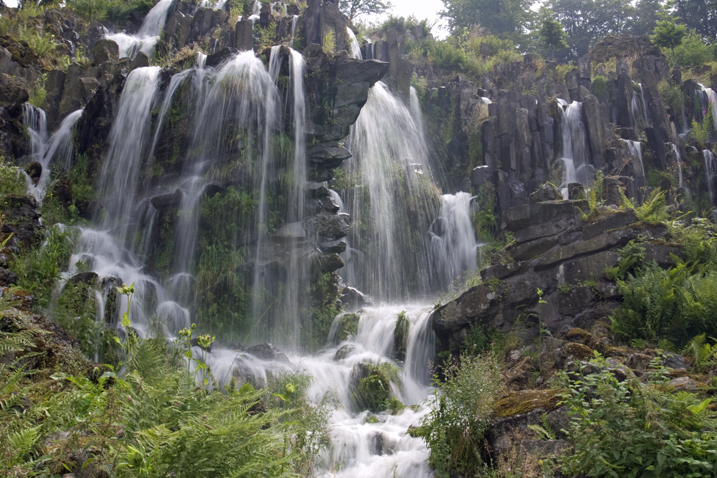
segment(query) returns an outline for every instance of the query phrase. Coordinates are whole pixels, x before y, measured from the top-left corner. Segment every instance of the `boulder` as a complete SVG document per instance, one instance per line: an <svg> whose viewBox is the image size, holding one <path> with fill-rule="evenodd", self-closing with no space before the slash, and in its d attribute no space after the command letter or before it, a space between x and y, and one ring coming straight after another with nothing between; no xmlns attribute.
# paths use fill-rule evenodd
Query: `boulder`
<svg viewBox="0 0 717 478"><path fill-rule="evenodd" d="M534 192L530 194L529 199L529 204L535 204L540 202L549 201L563 200L563 196L559 189L550 183L544 183Z"/></svg>
<svg viewBox="0 0 717 478"><path fill-rule="evenodd" d="M358 312L364 307L373 305L369 297L353 287L345 287L341 292L341 301L343 305L343 309L347 312Z"/></svg>
<svg viewBox="0 0 717 478"><path fill-rule="evenodd" d="M288 357L277 347L270 343L265 343L252 346L245 349L245 352L265 361L274 361L286 363L290 363Z"/></svg>
<svg viewBox="0 0 717 478"><path fill-rule="evenodd" d="M93 64L96 65L109 61L111 62L119 60L119 46L112 40L104 38L97 41L94 46L92 52L93 60Z"/></svg>
<svg viewBox="0 0 717 478"><path fill-rule="evenodd" d="M239 51L245 51L253 49L253 21L246 19L242 20L237 22L235 28L235 38L234 47Z"/></svg>

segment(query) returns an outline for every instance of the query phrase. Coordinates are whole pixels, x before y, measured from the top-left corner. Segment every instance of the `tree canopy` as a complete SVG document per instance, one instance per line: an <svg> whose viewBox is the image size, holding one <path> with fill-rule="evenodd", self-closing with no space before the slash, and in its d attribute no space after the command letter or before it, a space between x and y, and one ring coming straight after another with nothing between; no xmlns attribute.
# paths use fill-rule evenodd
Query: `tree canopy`
<svg viewBox="0 0 717 478"><path fill-rule="evenodd" d="M515 38L521 35L532 17L531 0L442 0L445 8L440 15L448 20L449 27L453 30L480 25L492 34L502 38Z"/></svg>
<svg viewBox="0 0 717 478"><path fill-rule="evenodd" d="M352 21L361 15L372 14L379 14L384 12L391 8L391 3L387 1L377 0L340 0L339 5L340 10Z"/></svg>

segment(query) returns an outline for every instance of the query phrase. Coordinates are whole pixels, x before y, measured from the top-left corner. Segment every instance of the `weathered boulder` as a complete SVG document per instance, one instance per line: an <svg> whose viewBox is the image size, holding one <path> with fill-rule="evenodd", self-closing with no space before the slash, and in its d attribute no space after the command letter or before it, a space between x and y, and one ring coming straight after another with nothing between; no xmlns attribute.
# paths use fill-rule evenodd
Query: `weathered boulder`
<svg viewBox="0 0 717 478"><path fill-rule="evenodd" d="M290 363L288 357L277 347L270 343L265 343L252 346L245 349L245 352L263 360L270 361L274 361L286 363Z"/></svg>
<svg viewBox="0 0 717 478"><path fill-rule="evenodd" d="M119 60L119 46L112 40L104 38L97 41L94 46L92 51L93 63L95 66L108 61L115 61Z"/></svg>

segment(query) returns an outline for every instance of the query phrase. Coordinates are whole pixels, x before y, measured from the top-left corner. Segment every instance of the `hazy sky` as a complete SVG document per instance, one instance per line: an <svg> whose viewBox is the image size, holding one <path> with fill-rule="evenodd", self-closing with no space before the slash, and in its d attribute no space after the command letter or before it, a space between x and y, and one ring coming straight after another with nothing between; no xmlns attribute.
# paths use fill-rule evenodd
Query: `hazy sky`
<svg viewBox="0 0 717 478"><path fill-rule="evenodd" d="M426 19L435 25L432 31L433 35L438 38L445 38L448 34L445 28L445 21L439 21L440 19L438 12L443 9L443 4L441 0L390 0L393 7L390 12L393 16L404 17L408 17L412 15L419 20ZM368 22L381 21L385 20L389 14L378 16L366 16L363 20Z"/></svg>
<svg viewBox="0 0 717 478"><path fill-rule="evenodd" d="M432 23L436 24L432 32L435 37L440 38L447 36L447 32L441 26L445 22L439 22L438 12L443 8L443 4L441 0L390 0L393 6L390 13L395 16L407 17L413 15L419 20L426 18ZM367 16L362 19L371 23L376 22L380 22L386 19L389 15L382 15L378 16ZM6 5L14 8L17 4L17 0L3 0Z"/></svg>

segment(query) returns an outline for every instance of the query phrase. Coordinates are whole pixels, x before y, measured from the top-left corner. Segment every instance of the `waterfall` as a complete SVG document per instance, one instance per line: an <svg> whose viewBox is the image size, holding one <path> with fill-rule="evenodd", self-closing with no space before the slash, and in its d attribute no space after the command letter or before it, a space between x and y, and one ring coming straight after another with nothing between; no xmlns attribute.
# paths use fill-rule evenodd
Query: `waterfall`
<svg viewBox="0 0 717 478"><path fill-rule="evenodd" d="M557 99L561 118L562 138L562 159L564 166L563 183L561 187L564 197L567 197L567 188L570 183L577 182L587 186L591 185L595 177L593 168L587 162L586 132L582 117L582 103L574 101L570 104L561 99Z"/></svg>
<svg viewBox="0 0 717 478"><path fill-rule="evenodd" d="M379 82L369 92L368 99L351 131L348 146L353 155L347 164L348 173L356 180L358 188L353 192L349 212L353 220L359 220L365 224L365 230L356 227L348 238L357 250L364 252L367 247L375 252L366 256L354 270L358 288L381 300L395 300L408 295L411 291L421 294L429 293L429 285L426 275L413 272L428 269L429 255L426 240L414 238L411 230L426 231L436 208L438 193L432 182L426 143L409 109L402 100L392 95L384 83ZM361 216L368 212L368 217Z"/></svg>
<svg viewBox="0 0 717 478"><path fill-rule="evenodd" d="M357 59L362 59L361 48L353 31L347 26L346 28L346 32L349 38L350 50L350 54L352 58Z"/></svg>
<svg viewBox="0 0 717 478"><path fill-rule="evenodd" d="M645 92L642 83L639 84L640 87L642 104L645 123L647 127L651 127L652 125L649 114L648 113L647 103L645 97Z"/></svg>
<svg viewBox="0 0 717 478"><path fill-rule="evenodd" d="M422 137L424 134L423 114L421 110L420 103L416 89L411 85L409 92L410 104L410 108L411 114L418 130L418 132Z"/></svg>
<svg viewBox="0 0 717 478"><path fill-rule="evenodd" d="M136 35L130 35L120 32L121 33L107 34L105 37L114 41L118 44L120 57L126 57L133 58L141 51L151 57L153 55L155 46L166 21L167 14L174 0L160 0L148 13Z"/></svg>
<svg viewBox="0 0 717 478"><path fill-rule="evenodd" d="M431 225L429 231L431 239L431 273L442 290L447 290L451 283L464 272L476 270L476 253L477 245L470 210L472 197L467 192L460 192L455 195L441 195L438 216Z"/></svg>
<svg viewBox="0 0 717 478"><path fill-rule="evenodd" d="M27 176L28 192L41 205L46 193L46 189L50 178L49 164L54 160L62 164L65 169L70 169L73 151L73 135L74 127L82 114L83 108L71 113L65 117L56 131L48 138L45 112L41 109L26 103L23 106L23 121L30 136L31 154L33 161L37 161L42 167L42 173L36 185Z"/></svg>
<svg viewBox="0 0 717 478"><path fill-rule="evenodd" d="M204 254L206 235L200 235L201 217L214 194L242 194L241 216L225 226L236 231L222 246L240 251L243 263L229 265L247 283L246 314L248 342L270 339L288 347L288 362L266 360L218 347L206 356L221 386L234 377L262 380L290 371L312 375L308 396L317 403L331 395L338 405L329 418L331 444L322 456L319 472L347 478L385 476L428 478L433 475L426 461L428 451L424 441L406 432L430 411L423 401L430 393L430 361L434 359L435 339L431 324L432 305L425 305L431 294L449 285L457 276L476 268L476 242L471 220L471 196L465 192L441 195L432 178L437 174L431 167L417 94L413 89L408 102L392 94L384 83L374 85L346 143L354 156L347 162L347 188L329 193L354 222L347 240L355 247L347 249L346 280L386 304L360 310L355 334L330 342L314 355L299 354L301 332L307 327L310 251L305 236L282 242L276 238L276 216L303 233L307 185L305 64L300 52L289 50L289 84L279 81L282 48L273 47L268 68L250 51L236 54L217 67L205 68L206 56L198 55L196 65L161 82L159 67L137 68L127 77L108 139L108 149L96 186L105 213L94 228L77 228L79 236L64 282L81 270L95 271L99 277L98 304L108 303L116 285L136 283L131 312L132 327L144 336L156 320L169 338L195 321L202 324L192 299L200 296L197 254ZM412 406L396 414L356 410L350 387L352 371L357 364L364 362L392 364L401 370L389 386L395 398ZM157 242L156 230L171 214L174 236L167 240L170 265L158 272L144 262ZM174 128L177 107L191 132L184 143L170 143L180 150L171 160L163 155L168 142L162 135ZM43 112L27 107L27 122L37 134L36 151L44 151ZM142 176L154 161L177 161L175 170L158 180ZM67 139L81 110L66 118L56 133ZM284 288L274 292L269 272L281 266ZM405 342L396 341L399 316L408 322ZM293 137L293 150L282 155L276 152L285 136ZM117 317L105 317L101 306L96 320L116 324ZM170 203L174 209L164 210L154 204L157 197ZM115 310L123 311L128 303L122 296ZM289 101L280 103L278 82Z"/></svg>
<svg viewBox="0 0 717 478"><path fill-rule="evenodd" d="M699 85L707 99L707 107L711 109L713 117L714 125L714 129L717 130L717 94L712 88L708 88L703 85L700 82Z"/></svg>
<svg viewBox="0 0 717 478"><path fill-rule="evenodd" d="M304 67L304 60L300 52L291 49L291 66L290 70L293 98L294 149L292 186L290 193L290 206L287 219L288 223L303 224L306 188L306 165L307 161L305 139L306 132L305 121L305 98L303 81ZM306 255L296 252L290 255L284 302L284 314L290 318L290 336L292 340L291 347L296 349L300 342L300 334L301 318L297 312L308 297L308 263Z"/></svg>
<svg viewBox="0 0 717 478"><path fill-rule="evenodd" d="M146 67L133 70L127 78L125 86L119 101L118 112L109 134L109 150L100 175L99 190L105 192L103 203L106 212L105 227L119 229L118 237L122 245L125 241L134 208L140 165L148 138L150 119L150 111L158 93L160 67Z"/></svg>
<svg viewBox="0 0 717 478"><path fill-rule="evenodd" d="M296 26L299 18L299 15L293 15L291 26L291 35L290 46L293 47L293 42L294 42Z"/></svg>
<svg viewBox="0 0 717 478"><path fill-rule="evenodd" d="M717 191L716 184L717 164L715 161L715 157L711 150L706 149L702 151L704 159L705 169L707 176L706 178L709 191L710 199L713 206L717 205L715 202L716 192Z"/></svg>
<svg viewBox="0 0 717 478"><path fill-rule="evenodd" d="M682 159L679 150L675 144L671 144L672 151L674 152L676 160L678 170L678 174L679 188L682 189L683 187L683 178L682 163Z"/></svg>
<svg viewBox="0 0 717 478"><path fill-rule="evenodd" d="M638 141L628 140L622 139L628 146L632 157L639 161L640 171L643 177L645 176L645 171L644 167L641 147L641 143ZM681 185L681 179L680 181L680 187Z"/></svg>

